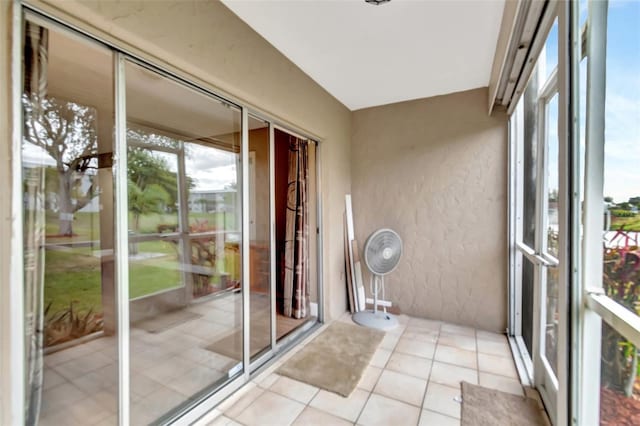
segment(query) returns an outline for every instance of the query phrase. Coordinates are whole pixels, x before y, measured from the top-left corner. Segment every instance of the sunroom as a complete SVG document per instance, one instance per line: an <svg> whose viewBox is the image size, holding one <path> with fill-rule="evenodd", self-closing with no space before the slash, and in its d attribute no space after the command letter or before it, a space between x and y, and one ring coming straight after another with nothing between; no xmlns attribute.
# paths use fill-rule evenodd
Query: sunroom
<svg viewBox="0 0 640 426"><path fill-rule="evenodd" d="M10 425L269 424L534 424L619 425L640 423L640 211L640 3L623 1L482 0L445 2L432 0L266 1L96 1L6 0L1 2L0 179L7 186L0 194L0 423ZM382 288L367 259L368 236L389 228L401 239L401 255ZM359 325L351 315L373 309L398 322L382 332Z"/></svg>

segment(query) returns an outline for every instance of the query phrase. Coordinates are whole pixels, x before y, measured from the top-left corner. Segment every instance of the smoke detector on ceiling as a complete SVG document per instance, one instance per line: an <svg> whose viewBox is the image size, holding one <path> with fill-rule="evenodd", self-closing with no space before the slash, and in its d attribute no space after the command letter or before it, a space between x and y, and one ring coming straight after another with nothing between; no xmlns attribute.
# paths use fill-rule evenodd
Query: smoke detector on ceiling
<svg viewBox="0 0 640 426"><path fill-rule="evenodd" d="M391 0L365 0L365 2L371 4L376 5L380 5L388 2Z"/></svg>

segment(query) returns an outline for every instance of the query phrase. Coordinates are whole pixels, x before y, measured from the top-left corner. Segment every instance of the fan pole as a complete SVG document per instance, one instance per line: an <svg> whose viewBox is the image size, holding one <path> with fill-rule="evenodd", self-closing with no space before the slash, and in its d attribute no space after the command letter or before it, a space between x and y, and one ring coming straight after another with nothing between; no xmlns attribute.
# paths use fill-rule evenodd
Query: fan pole
<svg viewBox="0 0 640 426"><path fill-rule="evenodd" d="M373 293L374 302L373 311L374 315L377 314L378 298L379 287L378 284L378 280L383 278L378 276L378 275L373 274L374 285L374 289Z"/></svg>

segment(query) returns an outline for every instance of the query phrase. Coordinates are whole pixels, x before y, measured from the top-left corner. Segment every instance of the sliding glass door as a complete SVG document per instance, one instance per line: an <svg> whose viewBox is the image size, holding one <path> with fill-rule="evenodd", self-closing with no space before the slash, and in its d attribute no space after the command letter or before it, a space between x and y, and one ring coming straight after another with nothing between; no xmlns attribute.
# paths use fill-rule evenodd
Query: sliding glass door
<svg viewBox="0 0 640 426"><path fill-rule="evenodd" d="M558 133L557 22L552 26L532 77L511 120L516 177L515 211L516 215L515 267L513 290L517 296L513 331L529 378L541 394L551 418L555 420L559 386L558 369L559 350L565 347L560 340L560 326L566 319L566 310L560 307L561 268L559 248L567 237L566 229L561 229L559 217L566 214L566 203L560 183L560 147Z"/></svg>
<svg viewBox="0 0 640 426"><path fill-rule="evenodd" d="M275 329L274 314L275 301L273 295L274 274L272 273L273 263L272 247L271 242L273 238L272 187L272 158L272 137L273 133L272 128L268 122L253 116L249 116L249 228L250 249L249 253L250 273L250 357L255 367L260 364L259 360L268 357L274 342L273 334Z"/></svg>
<svg viewBox="0 0 640 426"><path fill-rule="evenodd" d="M26 367L25 376L26 392L25 411L27 424L45 423L74 425L117 421L118 377L118 339L114 244L114 218L118 205L113 203L114 181L112 170L114 142L114 92L113 53L104 47L27 20L24 26L23 53L24 83L21 101L24 121L22 145L23 218Z"/></svg>
<svg viewBox="0 0 640 426"><path fill-rule="evenodd" d="M163 417L168 419L193 403L193 399L214 392L217 387L242 374L243 348L242 253L240 148L241 142L241 114L239 108L127 61L125 67L126 90L127 186L129 253L130 416L132 424L146 424Z"/></svg>
<svg viewBox="0 0 640 426"><path fill-rule="evenodd" d="M193 421L247 382L253 372L319 320L318 257L319 218L317 214L316 143L277 129L283 142L276 145L274 124L225 99L29 12L23 38L24 87L20 101L23 113L22 163L24 243L26 376L25 410L28 424L136 424L167 423L180 418ZM288 289L288 310L277 304L276 287Z"/></svg>

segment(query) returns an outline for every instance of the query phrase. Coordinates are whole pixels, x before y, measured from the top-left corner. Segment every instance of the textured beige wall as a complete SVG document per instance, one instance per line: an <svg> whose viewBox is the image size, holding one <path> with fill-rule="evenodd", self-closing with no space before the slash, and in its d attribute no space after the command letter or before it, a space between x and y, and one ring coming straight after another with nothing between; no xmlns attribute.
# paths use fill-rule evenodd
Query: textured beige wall
<svg viewBox="0 0 640 426"><path fill-rule="evenodd" d="M325 314L328 319L337 317L346 310L346 297L342 243L342 219L344 194L350 192L350 160L351 112L317 84L224 6L216 1L83 1L32 0L34 5L66 21L86 30L112 43L214 90L269 114L284 123L320 139L321 168L323 197Z"/></svg>
<svg viewBox="0 0 640 426"><path fill-rule="evenodd" d="M352 188L356 235L362 247L367 236L379 227L389 227L397 231L404 239L404 255L397 270L387 277L387 297L406 314L447 321L493 331L502 331L506 328L507 310L506 256L506 211L507 117L502 112L487 116L487 88L361 110L353 113L352 134Z"/></svg>

